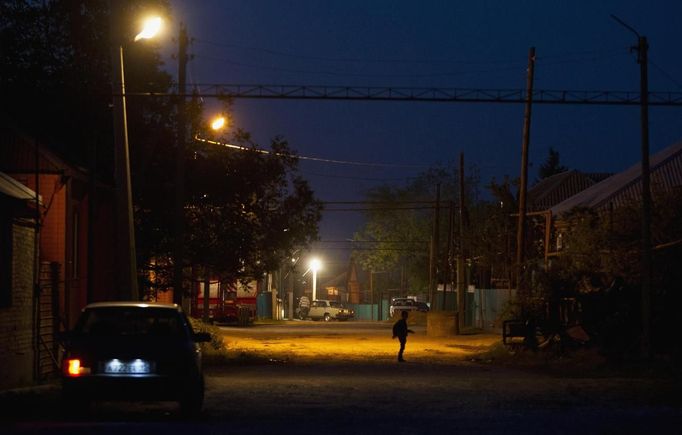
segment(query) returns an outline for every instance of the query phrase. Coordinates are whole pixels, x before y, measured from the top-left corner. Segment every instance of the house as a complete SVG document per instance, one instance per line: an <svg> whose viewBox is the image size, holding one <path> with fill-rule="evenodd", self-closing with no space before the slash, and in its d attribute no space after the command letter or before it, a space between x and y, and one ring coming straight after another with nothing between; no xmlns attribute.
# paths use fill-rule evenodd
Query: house
<svg viewBox="0 0 682 435"><path fill-rule="evenodd" d="M606 211L611 207L616 208L631 202L641 200L641 163L637 163L626 170L614 175L551 207L552 215L559 216L576 207L585 207L600 211ZM682 186L682 141L665 149L650 157L650 176L652 192L666 192Z"/></svg>
<svg viewBox="0 0 682 435"><path fill-rule="evenodd" d="M6 283L5 304L0 310L0 349L9 349L16 345L16 328L31 326L31 348L22 350L34 363L20 365L18 371L2 370L6 378L0 381L0 386L17 385L40 381L50 376L58 365L57 332L73 326L81 309L89 302L116 298L113 257L115 238L114 231L96 231L113 227L113 190L104 185L94 184L87 170L71 165L12 126L4 122L0 126L0 169L5 192L0 214L4 227L3 243L12 243L13 248L21 241L17 249L4 250L2 265L13 264L12 278L3 277ZM26 367L33 367L30 379L24 372ZM30 253L23 248L28 243L32 246ZM26 311L25 304L36 304ZM36 210L35 196L40 199Z"/></svg>
<svg viewBox="0 0 682 435"><path fill-rule="evenodd" d="M636 203L641 203L641 163L637 163L626 170L611 176L564 200L546 210L554 219L554 224L556 251L561 250L563 243L563 226L562 215L576 208L588 208L602 214L626 205ZM682 187L682 141L668 147L650 157L650 183L652 194L665 193ZM653 241L655 242L666 242L666 240Z"/></svg>
<svg viewBox="0 0 682 435"><path fill-rule="evenodd" d="M35 212L36 202L40 203L40 197L33 191L7 175L0 172L0 246L0 368L0 389L29 384L34 378L35 361L33 357L36 344L36 336L32 321L37 302L33 291L36 274L35 253L37 248L35 244L36 238Z"/></svg>
<svg viewBox="0 0 682 435"><path fill-rule="evenodd" d="M529 189L527 194L528 200L527 210L531 212L538 211L544 211L558 204L605 179L612 175L608 173L585 173L575 170L568 170L543 179L536 183Z"/></svg>

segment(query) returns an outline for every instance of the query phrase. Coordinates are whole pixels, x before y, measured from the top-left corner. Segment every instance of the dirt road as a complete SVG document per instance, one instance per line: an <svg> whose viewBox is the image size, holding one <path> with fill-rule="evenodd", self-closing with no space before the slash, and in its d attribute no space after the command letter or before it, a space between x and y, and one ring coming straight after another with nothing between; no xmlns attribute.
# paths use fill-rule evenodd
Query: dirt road
<svg viewBox="0 0 682 435"><path fill-rule="evenodd" d="M332 323L300 323L223 329L231 356L220 364L206 367L207 389L204 415L195 421L181 420L173 403L97 404L88 418L76 421L64 419L59 413L58 389L53 387L10 395L0 393L0 408L4 413L0 429L1 433L118 434L124 433L243 434L343 434L541 433L575 434L610 433L678 433L682 423L682 398L679 379L658 373L643 375L607 372L595 369L565 370L543 366L501 364L493 359L494 353L481 354L481 349L494 344L499 337L483 335L436 340L427 338L418 327L408 343L409 362L401 365L395 361L396 342L390 339L390 324Z"/></svg>

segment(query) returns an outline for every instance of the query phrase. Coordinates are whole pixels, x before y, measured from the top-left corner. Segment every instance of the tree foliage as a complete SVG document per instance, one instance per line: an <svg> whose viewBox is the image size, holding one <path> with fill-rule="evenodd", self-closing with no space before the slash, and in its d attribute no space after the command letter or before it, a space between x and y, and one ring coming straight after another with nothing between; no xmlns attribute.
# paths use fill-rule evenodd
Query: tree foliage
<svg viewBox="0 0 682 435"><path fill-rule="evenodd" d="M429 169L403 186L382 185L367 192L366 198L369 210L365 213L366 226L353 237L358 242L373 242L363 244L363 249L354 251L354 255L365 269L375 271L392 272L393 281L389 280L389 285L398 286L397 282L400 276L404 277L409 291L424 292L428 291L429 275L430 247L435 219L436 186L440 185L441 196L439 226L439 255L436 260L441 276L441 281L446 279L444 272L447 266L449 220L448 215L451 205L458 217L457 208L459 203L458 170L453 167L438 167ZM478 201L478 189L477 172L475 168L465 181L466 203L470 205L462 216L466 218L475 207ZM454 242L454 246L459 246L461 241L457 238Z"/></svg>
<svg viewBox="0 0 682 435"><path fill-rule="evenodd" d="M9 0L0 3L0 89L3 98L3 109L11 113L16 124L74 164L89 168L102 182L111 185L114 178L112 98L116 98L116 86L112 86L113 68L117 68L119 43L123 46L127 92L170 93L173 89L173 78L164 68L160 53L161 41L149 40L132 43L140 15L151 10L170 17L170 6L166 0ZM285 140L276 137L270 145L271 154L262 154L242 131L232 138L252 151L228 151L192 141L186 146L186 206L187 264L209 266L228 277L254 276L277 265L297 245L305 245L317 236L320 207L306 181L297 174L297 159ZM129 97L127 108L138 262L139 267L151 267L152 262L168 265L172 251L175 180L177 107L175 99L166 97ZM196 98L186 105L191 134L201 133L205 122L203 106Z"/></svg>
<svg viewBox="0 0 682 435"><path fill-rule="evenodd" d="M297 174L298 159L291 151L287 141L281 138L274 138L267 153L242 132L238 132L229 143L240 145L242 150L223 147L213 144L195 143L195 158L188 161L188 204L186 212L188 227L186 242L189 257L193 263L207 267L227 278L236 279L259 276L264 272L277 269L283 260L291 257L293 251L299 247L309 245L317 236L317 225L321 217L321 203L315 198L307 182Z"/></svg>
<svg viewBox="0 0 682 435"><path fill-rule="evenodd" d="M538 176L539 180L541 180L568 170L568 168L560 164L560 157L559 152L554 149L550 146L548 155L544 163L540 167L538 171Z"/></svg>

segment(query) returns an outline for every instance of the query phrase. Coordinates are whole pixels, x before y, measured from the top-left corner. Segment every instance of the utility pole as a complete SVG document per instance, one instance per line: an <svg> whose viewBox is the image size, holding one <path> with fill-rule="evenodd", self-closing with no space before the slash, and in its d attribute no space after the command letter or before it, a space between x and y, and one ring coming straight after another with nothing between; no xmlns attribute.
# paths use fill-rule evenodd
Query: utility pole
<svg viewBox="0 0 682 435"><path fill-rule="evenodd" d="M465 268L466 252L464 240L465 223L464 178L464 155L462 151L460 155L459 182L459 227L460 249L460 253L458 257L457 272L457 285L458 331L463 331L465 323L466 309L465 311L466 299L466 287Z"/></svg>
<svg viewBox="0 0 682 435"><path fill-rule="evenodd" d="M440 193L440 183L437 183L436 188L436 202L434 212L431 247L430 257L429 278L429 300L431 304L435 304L436 296L436 291L438 283L437 271L439 235Z"/></svg>
<svg viewBox="0 0 682 435"><path fill-rule="evenodd" d="M642 158L641 162L642 192L642 258L641 262L642 274L642 290L641 294L642 312L642 339L641 348L643 356L647 358L651 356L650 342L651 338L650 324L651 308L652 249L651 234L651 224L652 202L650 184L649 139L648 104L648 44L646 36L639 36L638 41L638 61L640 65L641 113L641 150Z"/></svg>
<svg viewBox="0 0 682 435"><path fill-rule="evenodd" d="M210 282L211 272L209 267L204 267L203 304L203 310L202 321L207 325L210 321Z"/></svg>
<svg viewBox="0 0 682 435"><path fill-rule="evenodd" d="M452 291L454 291L453 266L453 255L454 211L454 202L450 200L449 205L448 225L447 246L446 270L444 282L444 288L442 302L443 309L446 309L446 298L448 283Z"/></svg>
<svg viewBox="0 0 682 435"><path fill-rule="evenodd" d="M641 168L642 200L641 209L642 213L641 224L641 311L642 321L641 352L643 357L651 358L651 290L652 268L651 216L652 202L650 183L649 134L648 107L649 103L648 80L648 42L646 37L641 35L633 28L614 15L610 15L613 19L636 35L638 39L638 45L631 48L639 53L637 60L640 66L640 99L641 121Z"/></svg>
<svg viewBox="0 0 682 435"><path fill-rule="evenodd" d="M184 192L186 125L185 100L186 88L186 68L188 60L187 51L188 39L186 26L180 22L178 42L178 93L177 108L176 157L174 233L174 244L173 261L174 269L173 302L182 306L184 293L183 265L184 249Z"/></svg>
<svg viewBox="0 0 682 435"><path fill-rule="evenodd" d="M524 118L522 148L521 171L519 194L519 212L517 228L516 271L517 298L521 292L525 291L522 277L523 275L523 265L525 261L526 212L526 201L528 170L528 153L530 138L531 116L533 93L533 88L535 57L535 47L531 47L529 51L527 75L526 98Z"/></svg>

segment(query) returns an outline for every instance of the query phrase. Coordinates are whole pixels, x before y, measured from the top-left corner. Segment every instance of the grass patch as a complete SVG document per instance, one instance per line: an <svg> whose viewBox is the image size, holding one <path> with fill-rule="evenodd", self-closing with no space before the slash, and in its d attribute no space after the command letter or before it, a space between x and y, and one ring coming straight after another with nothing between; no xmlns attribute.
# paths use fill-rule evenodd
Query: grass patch
<svg viewBox="0 0 682 435"><path fill-rule="evenodd" d="M224 363L229 360L228 350L219 328L211 324L207 324L198 319L190 318L190 322L194 331L209 333L211 337L210 342L204 343L200 343L204 364L209 365L219 365Z"/></svg>

